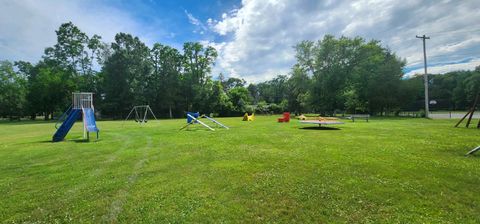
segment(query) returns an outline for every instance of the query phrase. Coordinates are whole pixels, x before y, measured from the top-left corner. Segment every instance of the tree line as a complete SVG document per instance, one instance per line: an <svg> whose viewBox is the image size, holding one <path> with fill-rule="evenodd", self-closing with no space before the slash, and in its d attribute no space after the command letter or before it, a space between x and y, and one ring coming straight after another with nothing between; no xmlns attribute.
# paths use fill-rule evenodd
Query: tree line
<svg viewBox="0 0 480 224"><path fill-rule="evenodd" d="M137 37L126 33L118 33L112 43L105 43L99 35L88 36L71 22L61 25L56 32L57 44L46 48L42 57L37 63L0 61L0 116L15 118L28 116L33 119L40 115L49 120L68 108L72 92L95 92L95 108L106 118L123 118L134 105L148 104L161 117L183 117L186 111L212 112L222 116L236 116L245 112L268 113L279 113L283 111L329 115L339 111L350 113L366 113L377 115L393 112L421 110L423 103L423 81L421 76L409 78L404 77L403 69L406 62L376 40L367 41L359 37L352 38L327 35L319 41L302 41L295 46L296 63L288 74L283 74L264 82L247 84L245 80L220 74L215 78L210 74L218 53L213 47L194 42L185 42L181 51L170 46L156 43L150 48ZM465 110L476 95L480 85L480 67L473 71L461 71L440 75L430 75L431 99L435 99L438 104L432 105L432 109Z"/></svg>
<svg viewBox="0 0 480 224"><path fill-rule="evenodd" d="M295 46L297 63L293 67L289 75L280 75L271 80L248 87L258 108L271 106L298 113L313 112L325 115L332 115L336 112L349 113L366 113L374 115L397 114L402 111L417 111L424 112L424 75L416 75L412 77L405 77L403 72L406 61L396 56L390 49L383 46L376 40L366 41L361 37L351 38L344 37L336 38L328 34L321 40L315 42L311 41L303 41ZM430 105L431 110L468 110L480 89L480 65L473 71L456 71L443 74L428 74Z"/></svg>

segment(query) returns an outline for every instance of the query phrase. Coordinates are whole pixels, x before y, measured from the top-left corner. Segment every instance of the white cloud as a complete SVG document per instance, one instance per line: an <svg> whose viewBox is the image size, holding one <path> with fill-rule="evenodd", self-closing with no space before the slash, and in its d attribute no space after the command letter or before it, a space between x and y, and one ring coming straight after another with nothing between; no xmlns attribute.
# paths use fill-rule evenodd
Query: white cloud
<svg viewBox="0 0 480 224"><path fill-rule="evenodd" d="M197 26L203 24L200 21L200 20L195 17L190 13L186 10L185 9L185 14L186 14L188 18L190 23Z"/></svg>
<svg viewBox="0 0 480 224"><path fill-rule="evenodd" d="M416 68L423 64L422 42L414 36L426 34L432 38L427 41L427 52L429 64L433 67L469 69L473 67L468 63L457 63L472 59L472 63L479 59L480 45L480 7L475 0L466 0L462 1L374 0L343 1L339 0L319 1L301 0L292 1L283 0L243 0L240 7L220 14L218 18L209 18L205 22L185 10L188 21L195 26L195 32L210 40L209 44L215 46L220 54L213 71L213 76L221 72L229 76L241 77L251 82L263 81L280 74L286 74L295 62L293 46L301 40L319 40L326 34L356 36L380 40L408 62L407 67ZM37 61L43 53L44 48L53 45L56 41L55 31L61 23L71 21L89 35L100 34L107 43L113 41L114 35L119 32L127 32L138 36L149 45L160 37L173 38L182 38L182 32L162 31L162 25L142 24L136 20L131 12L121 10L93 0L77 1L50 0L46 1L26 0L0 0L0 59ZM435 64L458 64L445 66L434 66Z"/></svg>
<svg viewBox="0 0 480 224"><path fill-rule="evenodd" d="M0 59L37 61L41 56L45 48L51 46L56 43L56 37L55 30L63 23L71 21L89 35L98 34L107 42L112 42L116 33L121 32L126 32L140 35L143 40L149 43L150 39L147 33L142 31L131 15L117 9L103 5L97 2L83 1L46 1L24 0L14 1L4 0L0 0Z"/></svg>
<svg viewBox="0 0 480 224"><path fill-rule="evenodd" d="M285 74L295 62L293 46L301 40L319 40L326 34L352 36L360 36L369 39L377 39L394 51L400 56L407 59L408 66L417 66L423 63L422 42L414 36L426 33L432 38L427 41L427 53L429 57L429 63L436 64L442 63L447 64L467 58L477 58L480 51L480 24L475 21L480 21L480 6L474 0L458 1L434 1L428 2L415 0L391 1L370 0L348 1L306 1L268 0L243 0L240 8L222 15L219 21L210 20L212 30L226 39L219 50L219 57L214 71L222 71L228 75L244 78L248 80L263 81L277 74ZM464 63L453 66L437 66L430 71L445 71L449 69L471 69L470 64Z"/></svg>
<svg viewBox="0 0 480 224"><path fill-rule="evenodd" d="M480 59L475 59L468 62L461 62L453 64L438 65L430 66L426 69L429 69L427 70L429 74L443 74L454 71L463 70L473 70L478 66L480 66ZM422 67L423 68L416 69L409 72L404 75L407 77L411 77L415 75L422 74L423 76L424 72L424 68Z"/></svg>
<svg viewBox="0 0 480 224"><path fill-rule="evenodd" d="M196 33L199 33L203 35L208 29L206 25L197 18L195 17L190 13L186 10L184 10L184 11L187 16L189 21L192 25L196 26L196 29L192 32ZM214 22L212 21L211 21L207 20L207 24Z"/></svg>

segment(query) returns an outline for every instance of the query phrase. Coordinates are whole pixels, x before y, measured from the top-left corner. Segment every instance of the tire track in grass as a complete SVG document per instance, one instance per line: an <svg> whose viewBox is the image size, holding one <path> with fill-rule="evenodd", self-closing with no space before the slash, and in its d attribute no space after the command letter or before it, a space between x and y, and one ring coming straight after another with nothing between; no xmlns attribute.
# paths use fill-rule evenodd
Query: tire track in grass
<svg viewBox="0 0 480 224"><path fill-rule="evenodd" d="M75 197L85 189L91 186L89 183L91 179L95 180L105 172L107 166L111 163L117 159L119 153L128 148L131 142L131 138L128 136L122 136L122 141L123 143L121 147L113 152L108 154L108 155L104 162L101 163L101 166L95 169L88 174L88 176L85 176L85 180L78 184L65 191L63 197L59 199L59 205L58 212L63 212L65 217L70 216L73 210L72 206L75 207L76 201ZM32 215L37 213L42 216L46 216L48 211L47 211L40 207L38 207L32 211ZM72 158L74 156L69 156Z"/></svg>
<svg viewBox="0 0 480 224"><path fill-rule="evenodd" d="M118 154L128 148L131 143L131 137L127 136L122 136L122 141L123 143L121 147L108 155L105 160L101 164L101 166L91 171L85 181L83 181L72 188L66 191L67 197L66 195L65 202L67 202L71 200L76 196L78 192L80 192L84 189L86 189L89 185L89 180L96 179L102 175L105 171L107 166L113 162L118 158Z"/></svg>
<svg viewBox="0 0 480 224"><path fill-rule="evenodd" d="M123 211L123 205L125 202L131 188L136 182L138 178L138 174L148 160L148 155L147 157L148 152L152 145L152 140L149 135L147 138L147 143L144 149L141 159L136 162L132 170L132 174L128 177L126 185L118 191L113 201L110 205L109 213L104 216L104 221L112 223L117 223L119 214Z"/></svg>

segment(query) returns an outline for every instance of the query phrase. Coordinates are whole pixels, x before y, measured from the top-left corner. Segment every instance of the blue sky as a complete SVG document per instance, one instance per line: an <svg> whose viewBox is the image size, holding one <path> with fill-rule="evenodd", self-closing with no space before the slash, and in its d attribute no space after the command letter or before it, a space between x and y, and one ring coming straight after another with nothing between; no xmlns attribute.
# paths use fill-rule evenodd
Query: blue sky
<svg viewBox="0 0 480 224"><path fill-rule="evenodd" d="M144 27L144 31L149 33L153 41L179 46L188 41L210 40L211 41L225 41L223 36L217 35L206 27L206 22L209 18L219 20L223 13L237 8L241 5L241 1L222 1L218 0L204 1L187 0L177 1L139 1L141 0L129 1L125 0L119 1L104 1L103 4L107 4L113 7L129 12L135 19L139 23ZM197 25L194 21L201 23L204 27Z"/></svg>
<svg viewBox="0 0 480 224"><path fill-rule="evenodd" d="M432 38L426 42L430 73L443 73L454 70L468 70L480 65L480 22L480 4L474 0L453 1L449 0L422 1L418 0L322 0L216 0L204 1L184 0L172 1L136 0L41 0L0 0L0 60L24 60L35 62L40 59L45 47L52 46L55 42L55 31L61 23L71 21L89 35L98 34L107 42L111 42L117 32L126 32L137 36L150 46L157 41L181 49L183 43L189 41L197 41L214 47L220 52L211 75L216 76L221 72L228 76L240 77L250 82L264 81L280 74L288 74L295 61L293 46L301 40L318 40L327 34L363 37L368 40L373 39L379 40L408 62L405 70L407 77L423 71L422 42L414 36L425 34Z"/></svg>

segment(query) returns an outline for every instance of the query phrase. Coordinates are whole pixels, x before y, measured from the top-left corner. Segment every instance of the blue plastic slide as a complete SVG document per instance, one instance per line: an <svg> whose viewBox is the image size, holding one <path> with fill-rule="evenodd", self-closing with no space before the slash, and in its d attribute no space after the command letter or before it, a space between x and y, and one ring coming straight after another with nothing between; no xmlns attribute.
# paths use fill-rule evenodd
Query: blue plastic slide
<svg viewBox="0 0 480 224"><path fill-rule="evenodd" d="M69 131L72 127L75 122L81 115L81 110L79 109L72 109L68 115L66 119L62 124L57 130L54 135L52 139L53 142L58 142L63 140Z"/></svg>
<svg viewBox="0 0 480 224"><path fill-rule="evenodd" d="M96 125L96 122L93 109L89 108L83 108L83 113L84 117L83 117L85 125L86 125L87 134L87 136L89 132L96 132L97 134L97 140L98 138L98 134L99 130Z"/></svg>

